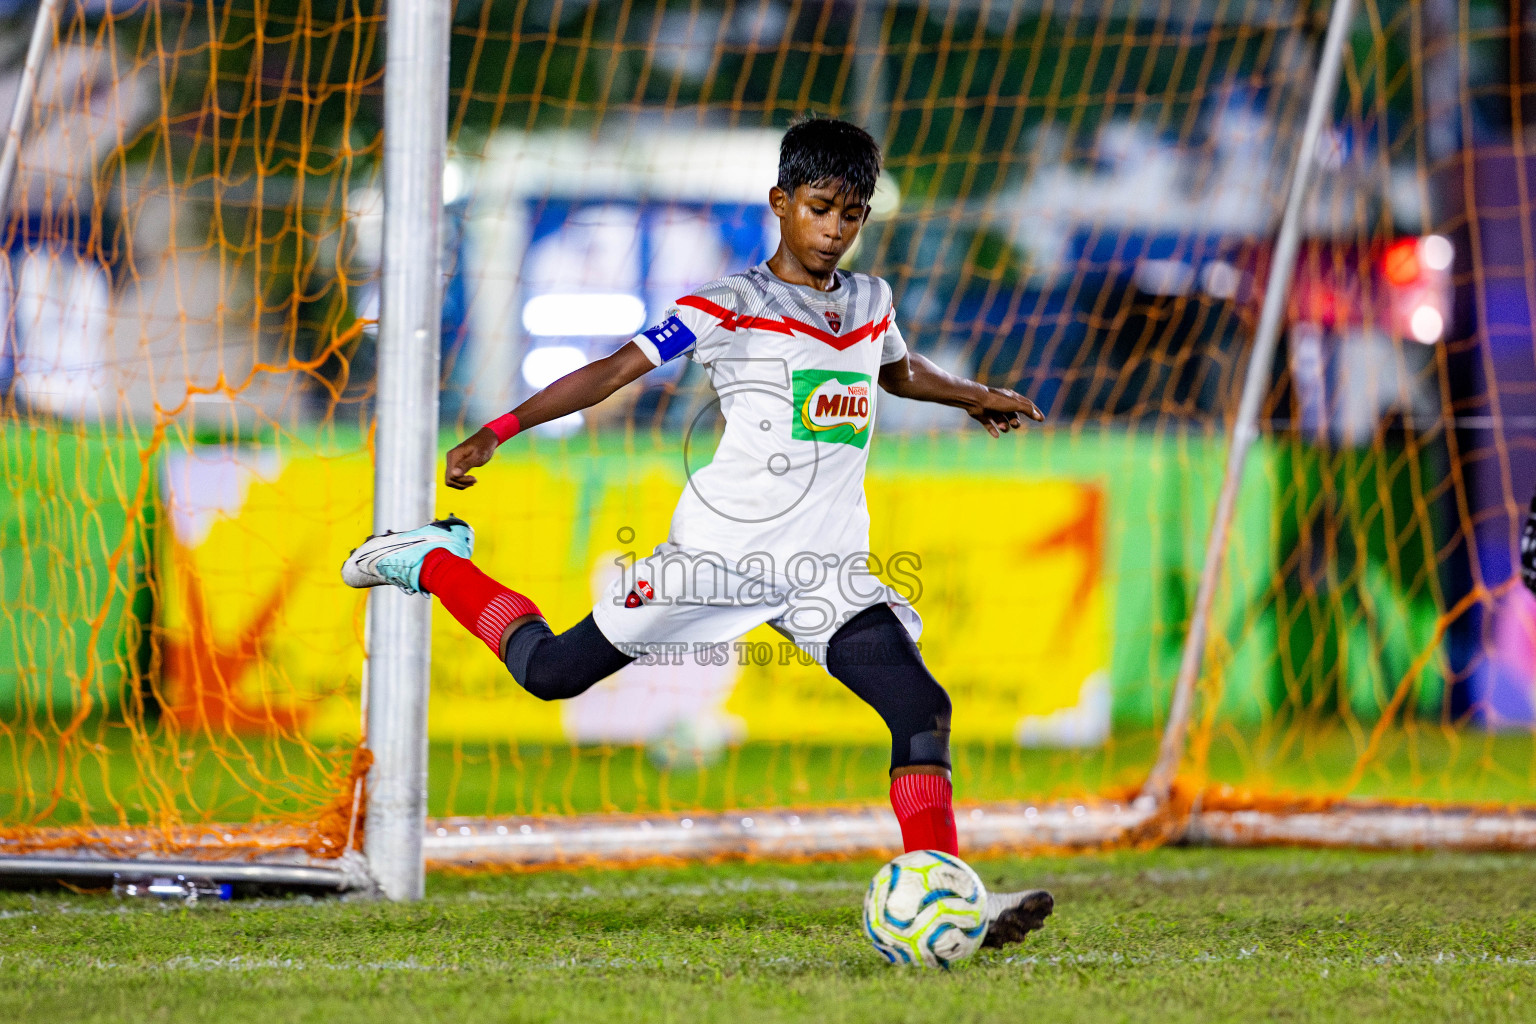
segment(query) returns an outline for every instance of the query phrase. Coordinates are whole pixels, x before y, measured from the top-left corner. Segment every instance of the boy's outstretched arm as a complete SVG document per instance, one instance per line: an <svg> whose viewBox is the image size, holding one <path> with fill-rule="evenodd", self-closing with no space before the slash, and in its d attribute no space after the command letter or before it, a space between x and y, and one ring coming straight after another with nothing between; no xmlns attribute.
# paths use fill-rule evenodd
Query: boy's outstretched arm
<svg viewBox="0 0 1536 1024"><path fill-rule="evenodd" d="M611 355L593 362L557 380L525 401L512 412L520 431L596 405L626 385L654 369L654 365L639 347L630 342ZM476 482L470 471L487 463L492 457L500 442L495 431L487 424L449 451L446 458L445 484L450 488L465 489Z"/></svg>
<svg viewBox="0 0 1536 1024"><path fill-rule="evenodd" d="M881 367L880 384L883 390L897 396L949 405L963 409L986 428L994 438L1012 428L1021 428L1022 417L1041 422L1045 416L1030 400L1010 390L995 388L948 373L920 354L910 352L902 358Z"/></svg>

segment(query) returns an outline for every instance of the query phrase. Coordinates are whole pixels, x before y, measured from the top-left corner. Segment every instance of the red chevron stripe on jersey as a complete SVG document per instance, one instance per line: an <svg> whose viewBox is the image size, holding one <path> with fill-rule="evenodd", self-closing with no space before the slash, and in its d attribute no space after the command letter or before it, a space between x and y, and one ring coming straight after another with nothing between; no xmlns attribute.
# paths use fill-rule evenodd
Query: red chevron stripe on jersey
<svg viewBox="0 0 1536 1024"><path fill-rule="evenodd" d="M892 320L889 312L881 321L866 324L844 335L836 335L815 326L787 316L777 319L761 317L741 316L704 298L690 295L679 299L677 304L694 308L717 318L725 330L734 332L737 328L762 330L788 335L799 333L819 340L840 351L868 338L882 336Z"/></svg>

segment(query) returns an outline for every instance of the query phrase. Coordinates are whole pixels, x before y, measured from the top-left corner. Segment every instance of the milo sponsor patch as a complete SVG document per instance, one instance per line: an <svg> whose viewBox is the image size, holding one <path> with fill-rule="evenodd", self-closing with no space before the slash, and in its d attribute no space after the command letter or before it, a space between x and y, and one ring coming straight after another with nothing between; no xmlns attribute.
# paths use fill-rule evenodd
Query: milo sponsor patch
<svg viewBox="0 0 1536 1024"><path fill-rule="evenodd" d="M793 372L793 393L796 415L791 434L797 439L849 444L862 448L867 445L873 405L872 381L868 375L847 371L799 370Z"/></svg>

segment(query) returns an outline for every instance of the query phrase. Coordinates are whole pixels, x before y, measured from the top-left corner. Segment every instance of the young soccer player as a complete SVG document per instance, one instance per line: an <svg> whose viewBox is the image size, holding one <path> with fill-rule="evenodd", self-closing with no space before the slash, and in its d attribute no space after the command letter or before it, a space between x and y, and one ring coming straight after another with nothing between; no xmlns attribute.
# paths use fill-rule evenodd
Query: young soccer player
<svg viewBox="0 0 1536 1024"><path fill-rule="evenodd" d="M864 130L844 121L817 118L793 126L782 140L778 181L768 195L782 238L770 260L685 295L654 325L611 354L563 377L449 451L444 483L458 490L475 484L472 472L519 432L595 405L667 360L687 356L708 371L726 424L711 462L691 473L672 520L669 539L628 569L614 591L573 628L555 635L531 599L490 578L470 562L474 532L456 517L366 540L343 564L343 579L354 588L393 584L410 593L435 595L457 620L487 644L526 690L545 701L575 697L637 657L725 644L766 621L791 638L880 714L892 734L890 798L907 848L958 853L950 776L950 700L924 664L915 642L922 624L912 607L871 575L881 568L869 549L863 479L879 389L891 395L955 406L976 420L995 438L1043 415L1028 398L949 374L907 347L893 319L891 288L881 279L837 269L867 220L881 161L878 144ZM989 946L1021 940L1053 910L1049 893L998 894L989 902Z"/></svg>

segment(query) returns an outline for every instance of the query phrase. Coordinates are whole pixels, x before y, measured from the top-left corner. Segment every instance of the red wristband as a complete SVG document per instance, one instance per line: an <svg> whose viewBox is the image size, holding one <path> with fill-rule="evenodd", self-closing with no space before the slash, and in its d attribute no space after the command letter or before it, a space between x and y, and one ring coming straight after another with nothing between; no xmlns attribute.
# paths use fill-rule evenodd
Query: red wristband
<svg viewBox="0 0 1536 1024"><path fill-rule="evenodd" d="M520 432L521 426L517 416L513 413L509 412L485 424L485 428L490 429L497 438L499 443L504 443Z"/></svg>

